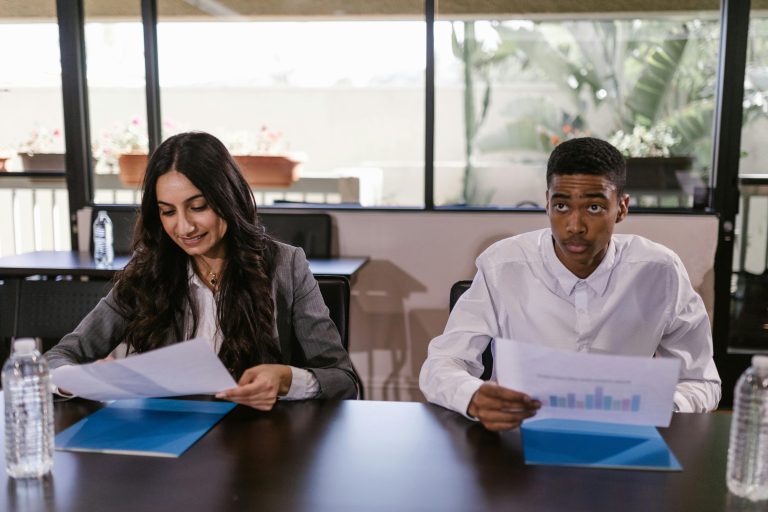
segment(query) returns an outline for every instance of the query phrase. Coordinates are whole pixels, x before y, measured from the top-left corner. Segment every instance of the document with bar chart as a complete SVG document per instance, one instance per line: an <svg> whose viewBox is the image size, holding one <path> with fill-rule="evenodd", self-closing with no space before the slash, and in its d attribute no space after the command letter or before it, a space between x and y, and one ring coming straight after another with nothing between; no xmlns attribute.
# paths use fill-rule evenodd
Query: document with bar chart
<svg viewBox="0 0 768 512"><path fill-rule="evenodd" d="M673 408L673 398L679 374L679 361L673 359L592 354L555 349L543 346L500 339L495 341L494 358L499 385L530 394L542 402L542 407L535 419L555 418L641 425L669 426Z"/></svg>

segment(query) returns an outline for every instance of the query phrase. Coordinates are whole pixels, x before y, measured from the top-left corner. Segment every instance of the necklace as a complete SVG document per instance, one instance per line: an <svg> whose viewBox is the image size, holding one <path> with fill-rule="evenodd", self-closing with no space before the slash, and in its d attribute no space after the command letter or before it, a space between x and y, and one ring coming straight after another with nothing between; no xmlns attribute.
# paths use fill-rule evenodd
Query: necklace
<svg viewBox="0 0 768 512"><path fill-rule="evenodd" d="M219 274L213 271L203 257L200 261L208 268L205 272L205 278L211 286L214 291L216 291L219 283Z"/></svg>

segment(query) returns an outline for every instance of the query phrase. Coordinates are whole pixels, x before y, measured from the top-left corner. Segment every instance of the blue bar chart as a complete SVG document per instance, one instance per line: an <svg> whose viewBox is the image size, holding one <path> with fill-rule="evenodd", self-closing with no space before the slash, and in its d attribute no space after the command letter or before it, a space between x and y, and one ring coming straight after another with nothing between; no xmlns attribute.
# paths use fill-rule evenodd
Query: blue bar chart
<svg viewBox="0 0 768 512"><path fill-rule="evenodd" d="M575 393L568 393L564 395L549 395L548 400L548 405L552 407L575 409L581 409L611 411L638 412L640 410L641 398L639 394L634 394L627 398L608 395L604 394L603 387L597 386L592 394L578 395Z"/></svg>

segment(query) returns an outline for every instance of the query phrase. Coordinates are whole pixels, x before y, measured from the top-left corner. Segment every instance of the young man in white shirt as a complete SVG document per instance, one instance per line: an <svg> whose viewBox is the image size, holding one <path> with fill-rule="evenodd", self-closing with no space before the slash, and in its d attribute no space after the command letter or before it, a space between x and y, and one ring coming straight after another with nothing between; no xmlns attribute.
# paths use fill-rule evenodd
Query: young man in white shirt
<svg viewBox="0 0 768 512"><path fill-rule="evenodd" d="M698 412L716 409L720 396L720 379L714 364L710 323L701 297L694 291L680 259L670 249L636 235L613 235L614 226L628 214L629 195L624 194L626 168L623 156L608 142L588 137L562 142L551 154L547 166L546 211L552 227L508 238L491 246L476 259L478 271L469 290L463 294L452 311L444 333L431 341L428 356L420 373L420 388L428 400L480 421L488 430L505 430L519 426L524 419L534 416L541 404L524 393L499 386L493 377L487 383L478 378L483 373L482 354L492 340L529 342L578 351L652 357L673 357L681 361L681 371L674 399L675 411Z"/></svg>

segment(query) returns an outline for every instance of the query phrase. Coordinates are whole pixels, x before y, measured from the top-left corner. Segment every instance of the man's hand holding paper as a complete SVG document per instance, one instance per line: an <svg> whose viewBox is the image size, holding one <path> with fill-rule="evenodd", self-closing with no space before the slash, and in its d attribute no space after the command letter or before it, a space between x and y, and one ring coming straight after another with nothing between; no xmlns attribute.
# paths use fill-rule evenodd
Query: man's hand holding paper
<svg viewBox="0 0 768 512"><path fill-rule="evenodd" d="M495 343L494 359L498 381L501 386L524 393L541 401L541 408L536 415L536 419L552 418L584 420L643 425L669 426L673 409L673 399L681 365L678 360L667 358L652 358L595 354L553 349L545 346L498 339Z"/></svg>
<svg viewBox="0 0 768 512"><path fill-rule="evenodd" d="M523 393L506 388L494 383L489 382L482 385L473 396L467 411L468 415L478 419L488 430L495 431L507 430L518 427L526 419L534 416L541 406L540 402Z"/></svg>

